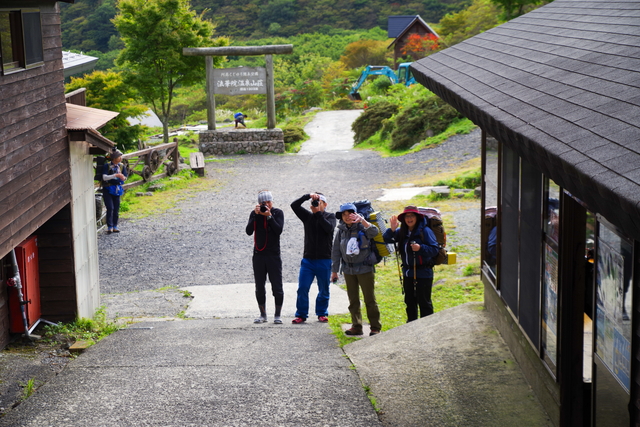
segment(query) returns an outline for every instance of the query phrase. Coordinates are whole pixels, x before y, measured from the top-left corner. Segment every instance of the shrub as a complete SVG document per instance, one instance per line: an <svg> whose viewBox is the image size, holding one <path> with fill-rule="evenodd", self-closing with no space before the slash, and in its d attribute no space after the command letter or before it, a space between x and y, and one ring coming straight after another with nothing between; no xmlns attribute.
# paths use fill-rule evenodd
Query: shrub
<svg viewBox="0 0 640 427"><path fill-rule="evenodd" d="M282 129L284 138L284 143L287 144L303 141L307 136L304 131L302 127L295 126L291 126Z"/></svg>
<svg viewBox="0 0 640 427"><path fill-rule="evenodd" d="M373 81L371 85L372 85L376 93L382 94L386 93L388 89L392 86L392 84L389 78L385 76L379 76Z"/></svg>
<svg viewBox="0 0 640 427"><path fill-rule="evenodd" d="M335 100L330 104L330 109L333 110L347 110L356 109L360 108L356 103L351 100L347 98L339 98Z"/></svg>
<svg viewBox="0 0 640 427"><path fill-rule="evenodd" d="M415 144L426 139L426 131L431 130L434 136L446 130L449 125L455 120L462 117L459 112L436 96L435 95L430 97L418 100L412 107L406 109L395 118L396 126L391 135L391 144L390 148L393 150L401 150L408 149Z"/></svg>
<svg viewBox="0 0 640 427"><path fill-rule="evenodd" d="M372 106L367 109L356 119L352 125L352 130L356 133L354 138L356 144L360 143L372 136L382 128L383 121L390 118L398 112L398 106L385 101L381 101Z"/></svg>
<svg viewBox="0 0 640 427"><path fill-rule="evenodd" d="M436 186L446 186L457 189L473 189L481 185L481 169L466 172L450 180L441 180L435 183Z"/></svg>

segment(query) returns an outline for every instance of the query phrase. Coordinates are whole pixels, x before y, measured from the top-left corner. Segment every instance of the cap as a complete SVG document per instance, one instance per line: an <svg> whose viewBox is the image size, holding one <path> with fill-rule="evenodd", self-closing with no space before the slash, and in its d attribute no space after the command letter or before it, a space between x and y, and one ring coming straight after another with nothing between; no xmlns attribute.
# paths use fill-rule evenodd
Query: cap
<svg viewBox="0 0 640 427"><path fill-rule="evenodd" d="M336 216L337 220L342 218L342 213L346 211L350 211L354 214L357 210L354 204L352 203L345 203L340 205L340 209L337 213L336 211Z"/></svg>

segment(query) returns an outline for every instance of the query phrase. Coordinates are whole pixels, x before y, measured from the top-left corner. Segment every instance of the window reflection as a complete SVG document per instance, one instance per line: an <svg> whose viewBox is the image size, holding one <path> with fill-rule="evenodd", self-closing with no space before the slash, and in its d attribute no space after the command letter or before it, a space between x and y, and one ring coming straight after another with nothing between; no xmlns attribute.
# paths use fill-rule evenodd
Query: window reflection
<svg viewBox="0 0 640 427"><path fill-rule="evenodd" d="M484 176L485 192L484 196L485 216L484 226L485 230L484 236L488 236L484 243L486 249L484 261L493 280L497 277L497 253L498 249L497 230L498 179L498 141L487 134L485 149L485 163Z"/></svg>

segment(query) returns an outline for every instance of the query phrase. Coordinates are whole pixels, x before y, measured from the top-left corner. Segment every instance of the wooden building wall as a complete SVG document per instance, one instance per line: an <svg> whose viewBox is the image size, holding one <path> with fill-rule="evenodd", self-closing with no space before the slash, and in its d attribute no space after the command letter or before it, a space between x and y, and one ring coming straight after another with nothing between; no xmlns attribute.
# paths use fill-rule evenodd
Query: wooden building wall
<svg viewBox="0 0 640 427"><path fill-rule="evenodd" d="M395 69L399 64L400 59L406 56L402 54L402 50L407 43L409 35L417 34L421 36L432 33L430 31L418 22L414 22L410 28L402 35L401 39L397 40L394 45L394 59ZM420 58L413 58L416 60Z"/></svg>
<svg viewBox="0 0 640 427"><path fill-rule="evenodd" d="M10 262L7 256L15 246L31 235L38 235L40 263L40 280L43 317L48 320L73 320L76 310L75 282L71 241L71 222L69 205L71 198L69 147L67 139L61 39L59 10L55 0L7 0L0 3L0 8L38 8L41 17L44 65L0 76L0 207L0 258L5 258L4 279L10 271L5 266ZM0 348L6 345L9 338L7 293L4 285L0 292ZM69 273L65 267L72 266Z"/></svg>
<svg viewBox="0 0 640 427"><path fill-rule="evenodd" d="M44 56L44 66L0 76L0 166L0 220L0 258L5 255L70 202L70 187L69 154L66 130L66 110L64 93L60 28L60 16L56 4L50 1L42 2L26 1L22 2L4 1L0 7L39 7L41 14Z"/></svg>

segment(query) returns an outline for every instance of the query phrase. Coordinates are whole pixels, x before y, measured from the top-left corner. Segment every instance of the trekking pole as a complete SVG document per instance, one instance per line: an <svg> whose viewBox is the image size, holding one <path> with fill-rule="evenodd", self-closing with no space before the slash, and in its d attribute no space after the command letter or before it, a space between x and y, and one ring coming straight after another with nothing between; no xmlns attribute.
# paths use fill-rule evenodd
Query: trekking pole
<svg viewBox="0 0 640 427"><path fill-rule="evenodd" d="M411 249L413 253L413 262L414 278L413 285L414 293L414 297L416 296L417 276L416 256L416 252L412 250L414 249L411 247ZM410 242L410 247L417 242L414 241Z"/></svg>
<svg viewBox="0 0 640 427"><path fill-rule="evenodd" d="M395 252L398 271L400 284L402 289L402 293L404 296L403 276L401 270L400 264L398 247L396 242L394 242L394 248Z"/></svg>

